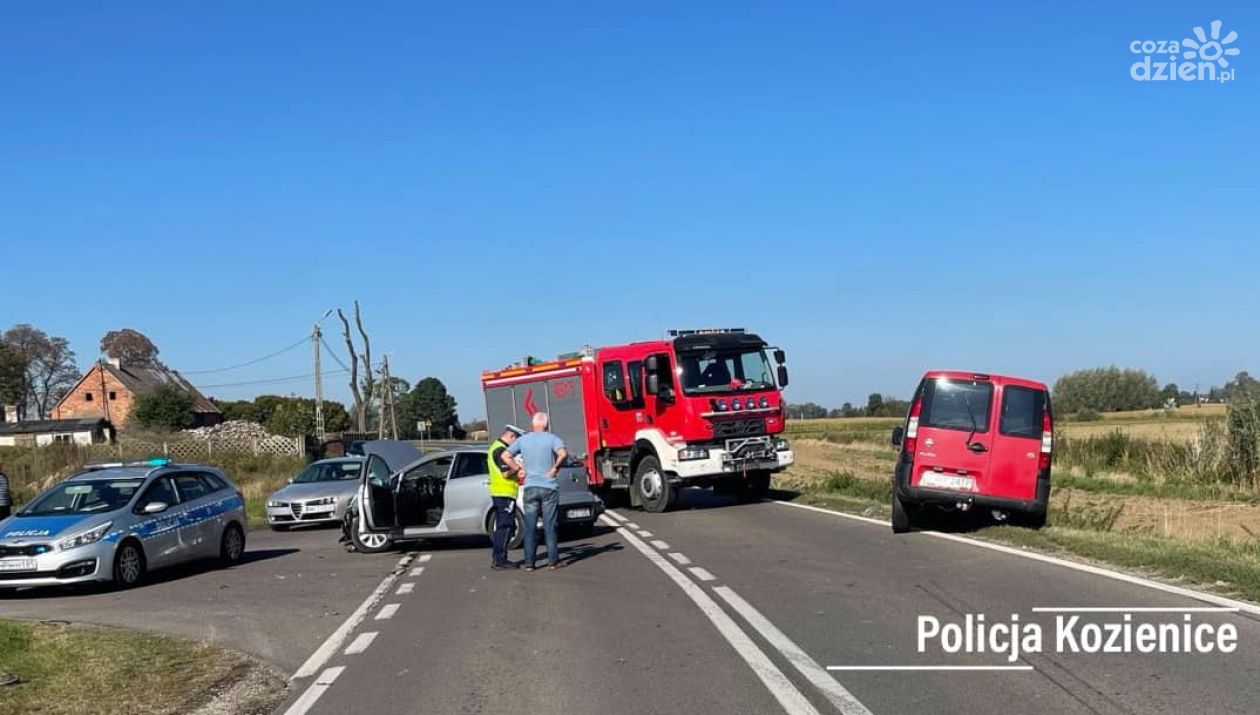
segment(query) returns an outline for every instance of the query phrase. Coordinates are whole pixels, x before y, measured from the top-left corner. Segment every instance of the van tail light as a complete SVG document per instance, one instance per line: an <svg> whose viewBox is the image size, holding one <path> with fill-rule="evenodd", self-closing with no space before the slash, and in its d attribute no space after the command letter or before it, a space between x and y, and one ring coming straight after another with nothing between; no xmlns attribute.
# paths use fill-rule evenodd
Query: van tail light
<svg viewBox="0 0 1260 715"><path fill-rule="evenodd" d="M906 429L903 441L905 453L912 461L917 448L917 434L922 406L921 398L915 400L912 406L908 417Z"/></svg>
<svg viewBox="0 0 1260 715"><path fill-rule="evenodd" d="M1038 464L1039 469L1046 469L1050 467L1051 454L1053 441L1052 434L1052 424L1050 412L1047 410L1043 411L1042 428L1043 428L1041 446Z"/></svg>

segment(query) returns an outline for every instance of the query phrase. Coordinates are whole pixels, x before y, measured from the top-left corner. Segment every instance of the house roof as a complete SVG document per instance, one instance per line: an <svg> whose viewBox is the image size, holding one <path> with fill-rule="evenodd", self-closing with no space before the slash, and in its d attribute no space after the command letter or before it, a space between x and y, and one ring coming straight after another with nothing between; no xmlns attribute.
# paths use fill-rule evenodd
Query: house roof
<svg viewBox="0 0 1260 715"><path fill-rule="evenodd" d="M36 420L11 423L0 423L0 434L35 434L91 430L108 424L107 420L99 418L62 419L58 420Z"/></svg>
<svg viewBox="0 0 1260 715"><path fill-rule="evenodd" d="M186 392L194 399L194 412L219 414L220 410L184 377L177 372L168 368L131 365L116 366L108 362L97 363L108 371L135 395L141 395L163 386L173 386Z"/></svg>

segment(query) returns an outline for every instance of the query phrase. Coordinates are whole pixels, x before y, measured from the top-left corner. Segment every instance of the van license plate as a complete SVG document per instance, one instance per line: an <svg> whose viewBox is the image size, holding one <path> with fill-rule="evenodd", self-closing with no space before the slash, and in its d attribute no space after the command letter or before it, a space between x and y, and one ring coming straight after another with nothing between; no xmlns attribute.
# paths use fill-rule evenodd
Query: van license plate
<svg viewBox="0 0 1260 715"><path fill-rule="evenodd" d="M0 572L13 572L36 571L36 561L33 559L0 559Z"/></svg>
<svg viewBox="0 0 1260 715"><path fill-rule="evenodd" d="M919 486L927 488L940 488L959 491L975 491L975 482L974 477L958 475L950 475L932 471L922 473Z"/></svg>
<svg viewBox="0 0 1260 715"><path fill-rule="evenodd" d="M592 512L590 508L579 508L575 509L569 509L566 516L570 519L578 519L589 518L592 516Z"/></svg>

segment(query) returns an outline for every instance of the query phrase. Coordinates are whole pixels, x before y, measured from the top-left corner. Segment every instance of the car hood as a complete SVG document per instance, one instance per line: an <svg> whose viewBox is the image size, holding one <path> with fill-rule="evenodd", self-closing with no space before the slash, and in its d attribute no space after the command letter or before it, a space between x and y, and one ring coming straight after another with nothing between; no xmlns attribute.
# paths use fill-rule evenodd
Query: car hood
<svg viewBox="0 0 1260 715"><path fill-rule="evenodd" d="M270 496L268 500L282 501L305 500L327 497L336 497L343 498L354 493L360 483L356 478L349 480L327 481L295 484L291 484L277 491Z"/></svg>
<svg viewBox="0 0 1260 715"><path fill-rule="evenodd" d="M0 541L13 543L18 542L29 543L34 540L53 538L68 532L72 533L89 529L110 520L110 516L99 514L79 514L19 517L15 516L0 522Z"/></svg>

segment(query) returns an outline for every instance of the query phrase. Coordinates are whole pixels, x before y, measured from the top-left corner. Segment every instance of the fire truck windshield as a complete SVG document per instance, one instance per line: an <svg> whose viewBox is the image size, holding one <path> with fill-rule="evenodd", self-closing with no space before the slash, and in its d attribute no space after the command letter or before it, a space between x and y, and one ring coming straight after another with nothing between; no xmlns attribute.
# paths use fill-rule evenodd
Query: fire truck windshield
<svg viewBox="0 0 1260 715"><path fill-rule="evenodd" d="M683 394L691 395L738 391L771 389L775 387L771 365L762 349L745 350L683 352L678 354Z"/></svg>

